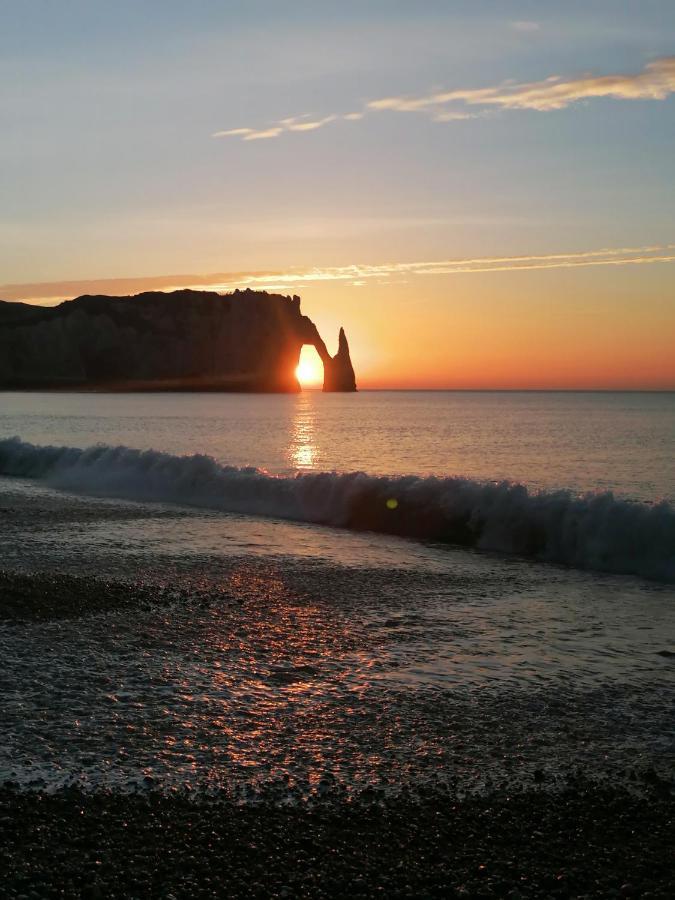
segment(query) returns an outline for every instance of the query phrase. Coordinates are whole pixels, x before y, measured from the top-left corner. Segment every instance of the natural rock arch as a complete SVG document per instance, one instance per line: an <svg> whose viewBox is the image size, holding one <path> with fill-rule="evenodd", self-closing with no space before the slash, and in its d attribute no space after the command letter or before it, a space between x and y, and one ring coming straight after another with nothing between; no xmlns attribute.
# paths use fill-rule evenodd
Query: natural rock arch
<svg viewBox="0 0 675 900"><path fill-rule="evenodd" d="M343 327L339 330L338 350L335 356L331 357L324 342L314 324L310 322L312 333L311 339L306 340L302 343L314 346L323 364L324 371L323 392L353 392L357 391L354 369L351 361L348 343Z"/></svg>

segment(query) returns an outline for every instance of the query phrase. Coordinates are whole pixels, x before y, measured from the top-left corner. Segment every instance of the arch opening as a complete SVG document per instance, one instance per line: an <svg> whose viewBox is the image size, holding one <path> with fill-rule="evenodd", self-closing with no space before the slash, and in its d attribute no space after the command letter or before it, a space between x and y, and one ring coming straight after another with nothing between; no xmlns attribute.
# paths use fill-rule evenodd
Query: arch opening
<svg viewBox="0 0 675 900"><path fill-rule="evenodd" d="M320 389L324 381L324 364L316 348L313 344L304 344L301 348L299 360L298 364L295 370L295 375L299 383L302 390Z"/></svg>

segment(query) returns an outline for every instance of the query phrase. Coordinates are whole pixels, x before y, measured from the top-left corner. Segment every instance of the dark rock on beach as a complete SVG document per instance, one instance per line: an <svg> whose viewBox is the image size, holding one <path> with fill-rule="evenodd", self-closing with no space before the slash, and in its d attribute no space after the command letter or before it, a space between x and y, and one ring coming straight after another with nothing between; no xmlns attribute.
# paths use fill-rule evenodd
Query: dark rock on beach
<svg viewBox="0 0 675 900"><path fill-rule="evenodd" d="M45 573L31 576L0 571L0 621L29 622L76 618L84 615L127 608L138 609L150 604L154 606L176 599L176 592L147 587L141 584L128 585L123 582L64 575L60 573Z"/></svg>

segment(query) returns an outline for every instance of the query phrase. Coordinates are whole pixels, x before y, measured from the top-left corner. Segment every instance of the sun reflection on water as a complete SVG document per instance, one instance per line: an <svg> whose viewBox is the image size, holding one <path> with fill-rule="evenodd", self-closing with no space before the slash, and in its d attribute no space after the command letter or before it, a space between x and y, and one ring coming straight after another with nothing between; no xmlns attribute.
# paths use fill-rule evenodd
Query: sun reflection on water
<svg viewBox="0 0 675 900"><path fill-rule="evenodd" d="M316 457L315 412L311 398L306 395L300 394L297 398L292 423L290 444L288 450L289 462L294 469L302 471L314 469Z"/></svg>

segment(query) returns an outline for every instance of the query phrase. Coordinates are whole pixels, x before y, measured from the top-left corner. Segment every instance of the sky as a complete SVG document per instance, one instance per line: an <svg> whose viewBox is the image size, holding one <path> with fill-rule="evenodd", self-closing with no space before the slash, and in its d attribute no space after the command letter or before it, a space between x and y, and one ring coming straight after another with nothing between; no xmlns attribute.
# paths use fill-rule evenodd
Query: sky
<svg viewBox="0 0 675 900"><path fill-rule="evenodd" d="M558 2L505 0L339 0L190 0L0 0L0 299L50 304L89 291L126 294L151 288L247 286L296 294L334 352L340 325L345 325L360 387L675 389L675 5L671 0L591 0Z"/></svg>

